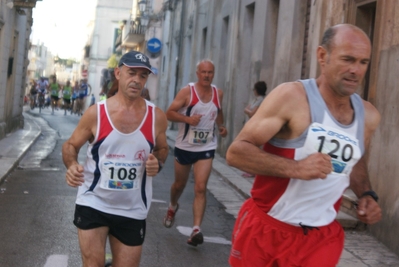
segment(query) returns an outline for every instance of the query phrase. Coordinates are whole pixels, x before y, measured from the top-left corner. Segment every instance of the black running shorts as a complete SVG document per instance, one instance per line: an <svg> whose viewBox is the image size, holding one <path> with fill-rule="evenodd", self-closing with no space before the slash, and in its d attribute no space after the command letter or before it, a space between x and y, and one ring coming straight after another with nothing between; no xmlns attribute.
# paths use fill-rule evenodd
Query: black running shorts
<svg viewBox="0 0 399 267"><path fill-rule="evenodd" d="M76 205L75 208L74 220L73 222L77 228L83 230L87 230L105 226L109 228L109 234L113 236L119 240L119 241L128 246L139 246L143 244L145 236L146 228L146 220L138 220L121 216L104 213L95 209L86 206Z"/></svg>
<svg viewBox="0 0 399 267"><path fill-rule="evenodd" d="M175 147L174 151L174 155L177 162L183 165L193 164L199 160L212 159L214 158L215 150L211 150L198 152L192 152L180 149L176 147Z"/></svg>

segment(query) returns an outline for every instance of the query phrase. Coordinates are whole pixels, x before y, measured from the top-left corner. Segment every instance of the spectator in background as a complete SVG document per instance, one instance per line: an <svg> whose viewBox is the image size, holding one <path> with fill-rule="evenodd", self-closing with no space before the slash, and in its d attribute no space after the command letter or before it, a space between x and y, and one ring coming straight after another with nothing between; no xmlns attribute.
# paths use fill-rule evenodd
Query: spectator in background
<svg viewBox="0 0 399 267"><path fill-rule="evenodd" d="M30 83L30 108L33 109L34 109L36 102L36 97L38 92L37 87L37 85L35 81L33 79Z"/></svg>
<svg viewBox="0 0 399 267"><path fill-rule="evenodd" d="M262 102L266 95L267 87L266 83L263 81L259 81L255 83L253 90L254 96L255 94L255 99L245 107L244 112L250 119L255 113ZM246 178L254 177L256 175L249 173L245 172L241 175Z"/></svg>
<svg viewBox="0 0 399 267"><path fill-rule="evenodd" d="M107 98L109 98L115 95L118 91L118 80L115 80L113 83L112 87L110 89L107 94Z"/></svg>
<svg viewBox="0 0 399 267"><path fill-rule="evenodd" d="M103 74L101 82L101 89L100 96L100 100L102 100L106 99L109 92L113 87L115 88L114 84L116 80L114 70L115 69L112 68L108 69L103 69Z"/></svg>
<svg viewBox="0 0 399 267"><path fill-rule="evenodd" d="M102 73L100 84L102 91L104 91L106 94L107 88L106 90L109 80L110 82L110 74L108 69L107 68L103 68L105 69L102 69L101 73Z"/></svg>
<svg viewBox="0 0 399 267"><path fill-rule="evenodd" d="M51 98L51 105L52 113L50 114L54 114L54 109L57 108L58 103L59 99L59 96L60 86L57 81L56 77L55 75L51 77L51 82L49 86Z"/></svg>
<svg viewBox="0 0 399 267"><path fill-rule="evenodd" d="M91 88L89 84L88 86L87 79L82 79L81 82L79 89L79 93L77 101L77 107L76 111L79 116L82 115L85 108L85 104L87 95L89 95L91 91Z"/></svg>
<svg viewBox="0 0 399 267"><path fill-rule="evenodd" d="M71 107L71 113L72 115L75 111L76 113L76 102L75 104L77 97L78 99L79 89L79 85L78 81L75 81L75 84L72 89L71 104L70 109Z"/></svg>
<svg viewBox="0 0 399 267"><path fill-rule="evenodd" d="M259 81L255 83L253 90L255 97L252 102L248 104L244 110L244 113L250 118L253 116L262 102L266 95L267 86L265 82L263 81Z"/></svg>
<svg viewBox="0 0 399 267"><path fill-rule="evenodd" d="M73 90L71 86L70 81L67 81L65 86L64 87L62 91L64 106L64 115L66 115L67 109L69 109L71 105L71 100L72 90Z"/></svg>
<svg viewBox="0 0 399 267"><path fill-rule="evenodd" d="M91 96L90 106L94 105L95 103L95 97L93 93Z"/></svg>
<svg viewBox="0 0 399 267"><path fill-rule="evenodd" d="M143 88L143 90L141 94L141 96L145 99L149 101L151 100L150 97L149 91L148 88L144 87L146 88Z"/></svg>

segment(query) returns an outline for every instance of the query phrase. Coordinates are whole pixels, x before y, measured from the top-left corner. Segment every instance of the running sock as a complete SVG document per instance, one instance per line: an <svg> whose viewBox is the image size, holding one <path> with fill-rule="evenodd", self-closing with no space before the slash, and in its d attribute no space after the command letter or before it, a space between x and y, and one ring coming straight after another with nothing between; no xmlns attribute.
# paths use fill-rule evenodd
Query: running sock
<svg viewBox="0 0 399 267"><path fill-rule="evenodd" d="M193 231L197 231L196 230L199 232L202 230L200 230L200 226L194 226L193 229Z"/></svg>
<svg viewBox="0 0 399 267"><path fill-rule="evenodd" d="M173 210L174 211L176 211L177 207L177 205L173 206L170 202L169 207L169 208Z"/></svg>

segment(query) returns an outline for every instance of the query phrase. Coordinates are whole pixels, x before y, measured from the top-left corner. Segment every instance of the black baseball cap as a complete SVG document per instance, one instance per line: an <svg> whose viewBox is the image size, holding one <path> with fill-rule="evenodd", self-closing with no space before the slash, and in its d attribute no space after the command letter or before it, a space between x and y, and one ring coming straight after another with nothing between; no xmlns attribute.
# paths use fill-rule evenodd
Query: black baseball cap
<svg viewBox="0 0 399 267"><path fill-rule="evenodd" d="M149 62L149 58L147 56L140 52L136 51L129 51L123 55L119 61L118 67L120 67L123 65L130 68L143 68L148 69L152 74L153 72L151 66Z"/></svg>

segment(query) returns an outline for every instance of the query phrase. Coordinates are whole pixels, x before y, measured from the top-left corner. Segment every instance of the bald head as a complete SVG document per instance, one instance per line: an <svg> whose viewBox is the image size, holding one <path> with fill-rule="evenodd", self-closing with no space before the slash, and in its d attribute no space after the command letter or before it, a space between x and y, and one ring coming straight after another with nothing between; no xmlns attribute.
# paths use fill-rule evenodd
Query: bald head
<svg viewBox="0 0 399 267"><path fill-rule="evenodd" d="M337 39L341 39L337 37L342 37L348 34L356 34L356 33L363 37L364 37L365 41L367 40L368 43L371 47L371 43L369 38L365 32L363 30L356 26L351 24L338 24L329 28L324 32L321 44L322 48L323 46L327 51L329 54L336 44Z"/></svg>

